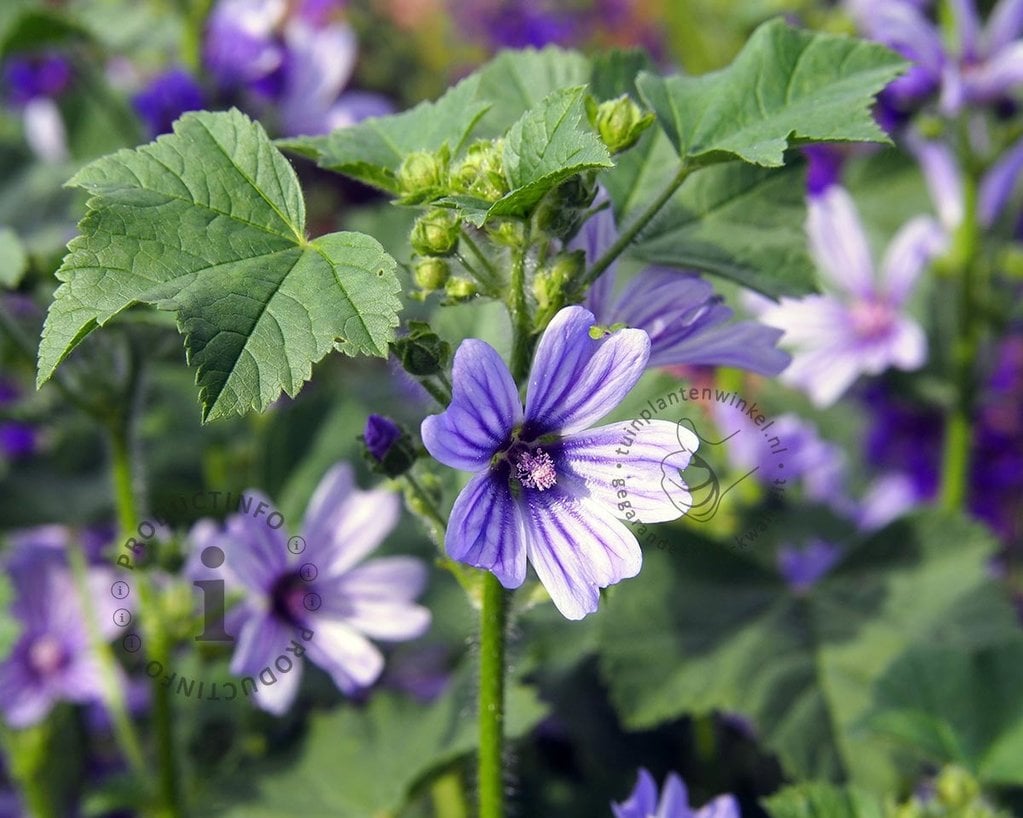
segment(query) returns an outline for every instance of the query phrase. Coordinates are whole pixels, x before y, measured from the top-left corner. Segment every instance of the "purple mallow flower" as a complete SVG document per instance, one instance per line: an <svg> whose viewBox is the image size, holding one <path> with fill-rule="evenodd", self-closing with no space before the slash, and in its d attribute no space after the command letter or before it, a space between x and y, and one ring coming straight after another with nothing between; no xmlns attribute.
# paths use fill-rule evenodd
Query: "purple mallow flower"
<svg viewBox="0 0 1023 818"><path fill-rule="evenodd" d="M649 366L700 365L737 367L767 375L776 375L788 365L791 356L775 347L782 332L753 321L730 322L733 312L714 291L712 286L698 275L659 267L648 267L630 280L617 300L612 298L617 267L613 264L591 287L585 303L602 325L622 324L645 331L651 339ZM590 218L569 247L584 250L587 263L593 264L618 237L612 210L605 208Z"/></svg>
<svg viewBox="0 0 1023 818"><path fill-rule="evenodd" d="M678 773L670 773L666 779L659 800L656 783L648 770L640 768L636 786L626 802L612 805L613 818L740 818L740 809L733 795L721 795L700 809L695 809L690 806L687 788Z"/></svg>
<svg viewBox="0 0 1023 818"><path fill-rule="evenodd" d="M153 77L145 87L133 97L132 101L136 111L145 123L151 137L171 132L173 122L186 112L203 109L205 103L202 89L190 73L181 68L172 68Z"/></svg>
<svg viewBox="0 0 1023 818"><path fill-rule="evenodd" d="M70 65L65 57L57 54L42 54L33 56L18 56L10 58L5 62L3 72L4 85L8 99L13 105L21 107L36 99L43 98L51 99L60 95L70 84L72 77Z"/></svg>
<svg viewBox="0 0 1023 818"><path fill-rule="evenodd" d="M690 493L679 477L697 446L695 435L671 422L654 420L588 428L621 402L641 376L650 355L650 340L642 330L624 329L596 339L590 333L596 321L592 313L579 306L561 309L541 337L529 378L525 410L509 370L496 351L482 340L468 339L458 347L453 365L453 400L445 412L427 418L422 425L423 442L432 456L447 466L476 474L455 500L444 545L452 558L493 572L505 588L516 588L524 582L528 558L558 609L571 620L596 610L600 589L638 573L642 558L637 539L621 520L651 523L675 519L691 507Z"/></svg>
<svg viewBox="0 0 1023 818"><path fill-rule="evenodd" d="M402 641L419 637L430 625L430 611L414 603L424 588L427 572L421 560L400 556L378 558L362 564L356 564L377 547L398 521L401 506L397 495L384 490L358 491L350 465L341 463L328 471L315 491L307 509L301 535L290 539L280 525L270 526L270 504L255 493L247 494L247 503L219 529L208 522L198 524L193 533L193 552L185 572L194 579L223 579L231 590L241 590L245 599L230 612L224 624L226 633L237 640L230 668L234 674L259 680L254 696L259 706L275 714L282 714L296 697L302 669L301 647L310 660L328 672L340 690L350 695L374 683L383 671L383 655L369 640ZM283 654L291 666L286 672L276 660Z"/></svg>
<svg viewBox="0 0 1023 818"><path fill-rule="evenodd" d="M57 702L100 702L103 698L102 678L98 660L91 648L83 605L64 554L69 532L58 525L18 532L12 539L12 549L5 567L16 592L11 611L20 628L20 635L9 656L0 666L0 689L4 692L0 706L5 721L14 728L27 727L42 721ZM103 636L112 637L118 629L112 620L113 608L107 605L112 572L92 569L88 578L92 596L90 604L100 603L101 610L95 611Z"/></svg>
<svg viewBox="0 0 1023 818"><path fill-rule="evenodd" d="M807 230L812 252L830 293L799 298L782 297L779 303L764 307L760 319L785 331L781 343L793 351L793 361L780 378L807 393L816 406L832 405L861 374L877 375L892 366L909 371L921 367L926 358L926 338L920 326L903 312L916 280L927 263L945 247L946 235L932 218L922 216L912 219L895 235L882 262L878 280L871 259L868 242L853 201L844 189L834 185L810 200Z"/></svg>
<svg viewBox="0 0 1023 818"><path fill-rule="evenodd" d="M781 547L777 554L778 571L786 582L794 591L803 592L807 590L832 569L841 556L841 549L837 546L822 540L815 540L800 549L790 546Z"/></svg>

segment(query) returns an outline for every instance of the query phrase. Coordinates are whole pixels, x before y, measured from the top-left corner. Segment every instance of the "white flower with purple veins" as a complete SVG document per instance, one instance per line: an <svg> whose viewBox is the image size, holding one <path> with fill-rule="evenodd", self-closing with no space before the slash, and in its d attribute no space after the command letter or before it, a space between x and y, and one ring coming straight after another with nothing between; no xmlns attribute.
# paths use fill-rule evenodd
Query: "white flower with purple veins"
<svg viewBox="0 0 1023 818"><path fill-rule="evenodd" d="M640 768L638 776L638 780L635 788L626 802L619 804L612 804L613 818L741 818L738 804L733 795L721 795L698 810L691 807L686 786L677 773L670 773L666 779L659 800L656 783L648 770Z"/></svg>
<svg viewBox="0 0 1023 818"><path fill-rule="evenodd" d="M933 257L943 250L947 237L933 219L923 216L912 219L897 233L882 260L879 277L875 272L865 232L849 193L836 184L809 201L808 231L811 251L817 263L827 294L798 298L782 297L779 303L765 307L759 319L785 331L780 344L792 350L793 360L780 379L805 392L819 408L833 404L860 375L877 375L891 367L907 370L917 370L927 359L926 337L917 322L905 314L906 305L918 276Z"/></svg>
<svg viewBox="0 0 1023 818"><path fill-rule="evenodd" d="M616 262L600 276L588 292L585 305L602 325L622 324L643 330L650 336L651 348L648 365L654 367L679 365L733 366L766 375L776 375L788 365L791 356L775 347L782 333L754 321L730 322L733 312L714 291L713 286L696 274L659 267L648 267L631 279L617 299L612 298L616 275ZM612 211L608 207L590 218L568 248L584 250L587 264L592 264L614 243L618 235Z"/></svg>
<svg viewBox="0 0 1023 818"><path fill-rule="evenodd" d="M423 420L423 443L434 458L455 469L475 473L452 507L445 545L451 558L491 571L506 589L524 583L528 559L560 612L576 620L597 609L599 589L638 574L642 559L638 541L622 520L650 523L674 520L692 506L688 488L679 480L662 482L662 467L676 474L684 469L698 444L694 434L667 421L639 421L589 428L621 402L642 375L650 353L650 338L641 330L623 329L595 340L590 331L596 322L593 314L579 306L563 309L555 316L539 341L529 378L525 409L508 367L493 348L476 338L463 341L456 353L452 372L453 396L447 411Z"/></svg>
<svg viewBox="0 0 1023 818"><path fill-rule="evenodd" d="M344 463L334 466L320 482L307 508L301 535L290 539L281 527L270 527L266 513L254 513L265 500L251 492L248 510L229 516L223 530L201 522L193 533L193 552L185 573L194 579L224 579L230 592L240 590L244 600L226 616L225 630L237 640L230 670L235 675L259 680L254 696L260 707L276 714L283 713L296 698L303 663L295 650L286 650L298 644L310 660L328 672L340 690L350 694L375 683L384 668L383 654L368 640L403 641L419 637L430 625L430 611L414 603L426 584L427 568L419 559L401 556L385 557L357 564L378 547L400 517L400 499L386 490L360 491L355 487L352 468ZM286 673L275 662L283 653L293 665ZM266 667L277 680L267 684L259 676Z"/></svg>
<svg viewBox="0 0 1023 818"><path fill-rule="evenodd" d="M13 728L23 728L42 721L57 702L101 702L104 698L100 665L90 643L82 601L63 552L68 531L55 525L24 532L15 538L13 552L7 562L6 568L16 595L10 611L20 627L20 635L8 658L0 666L0 709L6 722ZM99 609L95 613L102 635L109 639L120 631L113 618L114 606L109 606L112 572L100 569L89 571L90 603L99 602Z"/></svg>

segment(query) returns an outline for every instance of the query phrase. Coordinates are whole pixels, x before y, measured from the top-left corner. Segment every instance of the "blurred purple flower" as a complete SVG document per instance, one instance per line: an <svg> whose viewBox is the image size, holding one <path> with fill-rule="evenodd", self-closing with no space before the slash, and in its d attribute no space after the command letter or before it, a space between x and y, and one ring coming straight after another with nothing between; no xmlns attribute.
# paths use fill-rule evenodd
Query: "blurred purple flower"
<svg viewBox="0 0 1023 818"><path fill-rule="evenodd" d="M880 529L924 502L927 498L920 490L911 476L900 472L893 472L881 476L873 481L860 501L855 515L857 524L862 530L871 531Z"/></svg>
<svg viewBox="0 0 1023 818"><path fill-rule="evenodd" d="M802 151L807 160L807 191L809 195L814 196L821 194L833 185L839 185L841 181L841 173L844 161L845 155L841 150L833 145L823 144L805 146Z"/></svg>
<svg viewBox="0 0 1023 818"><path fill-rule="evenodd" d="M881 264L880 281L876 277L866 236L851 196L841 187L833 186L809 201L808 233L812 252L831 293L797 298L782 297L779 304L767 306L759 316L765 323L785 330L780 344L793 350L792 364L780 375L783 381L806 392L817 407L832 405L861 374L878 374L892 366L913 371L926 361L926 338L920 326L903 312L917 278L930 259L944 248L947 237L931 218L920 216L909 221L894 237Z"/></svg>
<svg viewBox="0 0 1023 818"><path fill-rule="evenodd" d="M285 54L283 44L278 40L277 32L284 20L287 10L286 0L218 0L208 19L203 50L203 62L219 85L228 89L254 87L268 78L283 65Z"/></svg>
<svg viewBox="0 0 1023 818"><path fill-rule="evenodd" d="M944 421L940 410L913 402L895 393L887 384L872 384L861 395L871 419L864 443L864 454L868 464L884 472L898 472L911 481L916 496L922 499L932 498L937 492Z"/></svg>
<svg viewBox="0 0 1023 818"><path fill-rule="evenodd" d="M453 398L446 412L426 418L422 425L422 440L432 456L446 465L475 475L454 501L445 546L451 558L491 571L506 588L516 588L525 581L527 556L560 612L568 619L578 619L597 609L599 589L639 573L642 557L636 538L620 519L649 523L676 519L691 507L691 496L679 476L698 445L694 434L668 421L637 421L631 433L627 422L589 429L624 399L640 377L649 357L650 342L643 330L625 329L595 340L590 334L594 315L578 305L560 310L541 337L531 370L525 410L507 366L493 348L476 338L463 341L456 352L453 370ZM622 490L612 485L616 478L623 478Z"/></svg>
<svg viewBox="0 0 1023 818"><path fill-rule="evenodd" d="M0 667L0 710L8 724L16 729L30 726L43 720L57 702L68 701L79 703L101 701L103 697L102 679L98 660L91 648L86 625L86 614L64 553L69 532L58 525L17 532L11 539L12 549L5 565L14 588L15 598L10 611L19 624L21 632L12 652ZM88 579L91 591L89 603L101 607L95 613L104 637L112 637L119 628L112 622L109 587L112 574L107 570L92 570Z"/></svg>
<svg viewBox="0 0 1023 818"><path fill-rule="evenodd" d="M46 53L38 55L10 57L4 64L3 78L6 95L13 105L23 107L33 100L41 98L55 98L68 88L71 82L72 74L70 64L65 57L58 54Z"/></svg>
<svg viewBox="0 0 1023 818"><path fill-rule="evenodd" d="M153 77L145 87L133 97L132 101L136 111L145 123L151 137L171 132L173 122L186 112L203 109L205 103L202 89L189 72L182 68L172 68Z"/></svg>
<svg viewBox="0 0 1023 818"><path fill-rule="evenodd" d="M792 590L799 592L805 592L823 576L829 572L841 556L841 549L837 546L821 540L815 540L801 549L790 546L781 547L777 554L778 571Z"/></svg>
<svg viewBox="0 0 1023 818"><path fill-rule="evenodd" d="M229 516L222 531L209 522L197 524L192 535L192 551L185 574L194 579L221 579L244 594L244 601L230 612L225 623L227 633L238 638L230 669L235 675L257 677L295 640L304 647L308 658L328 672L340 690L351 695L375 682L383 670L383 656L367 637L385 641L402 641L419 637L429 626L430 612L412 601L422 593L427 574L425 565L415 558L397 556L379 558L357 565L362 558L377 548L398 521L401 506L397 495L384 490L358 491L350 465L341 462L327 472L310 500L303 524L300 557L290 550L287 533L269 526L265 517L242 512ZM292 668L268 685L261 680L254 695L260 707L278 715L286 711L296 696L303 664L296 655ZM202 560L209 548L219 547L228 559L224 565L210 568ZM267 501L250 491L253 504ZM314 634L307 640L298 638L302 630Z"/></svg>
<svg viewBox="0 0 1023 818"><path fill-rule="evenodd" d="M667 776L658 802L658 793L656 784L650 773L646 769L640 768L637 783L627 802L611 805L614 818L741 818L738 804L733 795L721 795L697 811L690 806L687 788L679 775L673 772Z"/></svg>
<svg viewBox="0 0 1023 818"><path fill-rule="evenodd" d="M18 460L31 456L37 449L37 433L34 427L25 423L14 421L0 422L0 456L9 460Z"/></svg>
<svg viewBox="0 0 1023 818"><path fill-rule="evenodd" d="M772 480L781 480L786 489L798 479L805 499L826 504L838 513L846 514L851 507L846 491L846 462L843 450L836 444L821 438L814 424L791 414L781 415L765 426L757 426L741 407L715 401L713 405L714 417L723 437L727 438L727 453L731 465L740 472L755 470L761 481L770 488Z"/></svg>
<svg viewBox="0 0 1023 818"><path fill-rule="evenodd" d="M581 42L588 30L584 16L543 0L529 3L518 3L505 0L463 0L458 5L458 12L454 17L465 30L473 36L484 40L493 49L507 48L542 47L549 44L565 45Z"/></svg>
<svg viewBox="0 0 1023 818"><path fill-rule="evenodd" d="M766 375L777 375L789 364L790 356L775 346L782 334L779 330L753 321L730 322L733 312L714 291L712 285L697 275L660 267L648 267L628 281L617 300L612 300L617 264L612 264L592 286L584 303L602 325L622 324L645 331L650 338L649 367L682 365L734 366ZM591 217L569 245L569 249L583 249L588 264L593 264L618 237L612 210L608 207Z"/></svg>
<svg viewBox="0 0 1023 818"><path fill-rule="evenodd" d="M1023 43L1019 39L1023 26L1023 5L1017 0L999 0L989 14L986 24L981 24L974 0L955 0L949 4L954 20L955 42L946 46L939 28L928 19L918 3L907 0L850 0L849 6L861 29L870 37L889 46L913 63L911 70L895 80L885 89L883 96L899 108L905 109L934 93L939 92L939 108L945 115L954 116L969 105L997 103L1012 96L1012 92L1023 82Z"/></svg>
<svg viewBox="0 0 1023 818"><path fill-rule="evenodd" d="M383 460L394 443L401 435L401 429L389 418L375 414L370 414L367 419L363 435L367 451L374 458L379 461Z"/></svg>

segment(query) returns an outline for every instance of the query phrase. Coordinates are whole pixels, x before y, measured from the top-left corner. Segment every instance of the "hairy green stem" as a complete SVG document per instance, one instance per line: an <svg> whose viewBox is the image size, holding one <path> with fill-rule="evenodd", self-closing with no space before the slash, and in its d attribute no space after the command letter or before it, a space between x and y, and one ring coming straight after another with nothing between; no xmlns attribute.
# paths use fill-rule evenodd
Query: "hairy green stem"
<svg viewBox="0 0 1023 818"><path fill-rule="evenodd" d="M428 377L424 377L417 380L423 387L434 399L441 407L446 408L451 400L451 394L450 385L445 383L446 379L441 382L441 386L435 383Z"/></svg>
<svg viewBox="0 0 1023 818"><path fill-rule="evenodd" d="M483 587L480 642L479 757L478 783L479 787L479 818L504 818L503 747L504 743L505 640L509 595L493 573L486 572L483 578Z"/></svg>
<svg viewBox="0 0 1023 818"><path fill-rule="evenodd" d="M511 317L513 330L513 340L510 370L516 383L521 383L528 370L531 353L531 321L525 291L525 263L529 245L528 229L520 248L516 248L513 258L510 281L510 289L508 305Z"/></svg>
<svg viewBox="0 0 1023 818"><path fill-rule="evenodd" d="M581 283L584 288L593 283L627 248L671 198L694 169L683 161L675 175L662 191L633 221L629 226L620 232L617 239L586 273Z"/></svg>
<svg viewBox="0 0 1023 818"><path fill-rule="evenodd" d="M463 229L461 233L461 239L482 264L486 270L488 275L485 277L476 276L480 279L480 283L489 288L494 292L499 292L501 287L501 275L487 256L469 234L467 230Z"/></svg>

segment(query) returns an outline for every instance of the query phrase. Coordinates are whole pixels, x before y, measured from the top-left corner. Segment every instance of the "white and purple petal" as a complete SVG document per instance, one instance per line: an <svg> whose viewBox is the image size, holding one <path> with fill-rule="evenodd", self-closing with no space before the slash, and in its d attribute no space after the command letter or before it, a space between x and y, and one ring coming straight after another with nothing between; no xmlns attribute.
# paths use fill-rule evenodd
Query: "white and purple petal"
<svg viewBox="0 0 1023 818"><path fill-rule="evenodd" d="M593 314L581 307L567 307L556 315L540 339L529 378L526 408L526 424L534 435L553 433L569 434L586 428L614 409L625 397L641 376L649 358L650 341L645 331L630 329L621 330L598 340L590 336L590 328L596 323Z"/></svg>
<svg viewBox="0 0 1023 818"><path fill-rule="evenodd" d="M452 374L453 393L450 405L443 413L428 417L423 421L421 429L424 446L434 458L449 467L465 471L478 472L488 465L491 458L508 440L512 430L522 419L522 404L507 365L489 344L475 339L467 339L460 344L455 356Z"/></svg>
<svg viewBox="0 0 1023 818"><path fill-rule="evenodd" d="M615 818L648 818L653 815L657 807L657 788L656 783L650 773L644 768L640 768L636 785L626 802L619 804L612 804L612 810Z"/></svg>
<svg viewBox="0 0 1023 818"><path fill-rule="evenodd" d="M453 506L445 539L445 547L449 556L458 561L493 572L505 588L518 588L525 579L527 554L523 514L520 505L512 495L507 480L488 471L477 475L462 489Z"/></svg>
<svg viewBox="0 0 1023 818"><path fill-rule="evenodd" d="M933 219L926 216L917 216L903 226L889 244L881 264L881 280L879 288L887 297L888 303L895 307L900 307L907 301L917 280L927 265L948 246L948 236Z"/></svg>
<svg viewBox="0 0 1023 818"><path fill-rule="evenodd" d="M821 271L829 282L840 291L862 297L869 295L874 291L874 269L866 236L855 205L845 188L835 185L808 201L807 231L811 250Z"/></svg>
<svg viewBox="0 0 1023 818"><path fill-rule="evenodd" d="M313 624L313 636L306 644L308 658L329 673L339 689L346 694L352 694L372 684L379 678L384 666L383 656L378 649L353 627L342 621L318 617Z"/></svg>
<svg viewBox="0 0 1023 818"><path fill-rule="evenodd" d="M569 436L562 441L558 452L559 484L577 483L590 498L621 519L633 519L642 523L656 523L677 519L692 507L692 498L682 475L699 443L695 434L684 426L664 420L641 420L632 423L628 421L592 429ZM617 486L616 480L625 481Z"/></svg>
<svg viewBox="0 0 1023 818"><path fill-rule="evenodd" d="M619 522L603 504L571 494L560 486L541 493L534 493L524 506L527 547L529 560L558 610L568 619L578 620L597 609L600 589L637 575L642 563L642 554L636 538L623 523Z"/></svg>

